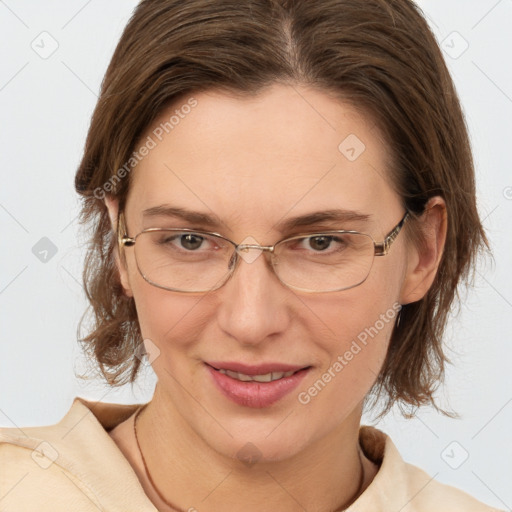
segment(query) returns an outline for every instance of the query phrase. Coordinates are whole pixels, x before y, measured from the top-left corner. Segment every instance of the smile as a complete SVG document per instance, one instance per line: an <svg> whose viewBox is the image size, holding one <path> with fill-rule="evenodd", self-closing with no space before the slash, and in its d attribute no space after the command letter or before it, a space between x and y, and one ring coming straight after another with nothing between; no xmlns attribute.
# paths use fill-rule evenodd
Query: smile
<svg viewBox="0 0 512 512"><path fill-rule="evenodd" d="M210 374L216 390L220 391L221 395L240 406L255 408L263 408L271 406L282 399L298 387L300 383L311 369L311 366L297 370L290 370L286 372L280 371L249 375L231 370L215 368L208 364L204 364Z"/></svg>
<svg viewBox="0 0 512 512"><path fill-rule="evenodd" d="M295 371L283 372L272 372L264 374L258 375L249 375L229 370L219 369L219 372L230 377L238 380L247 382L251 381L262 382L269 382L281 379L284 377L289 377L296 373Z"/></svg>

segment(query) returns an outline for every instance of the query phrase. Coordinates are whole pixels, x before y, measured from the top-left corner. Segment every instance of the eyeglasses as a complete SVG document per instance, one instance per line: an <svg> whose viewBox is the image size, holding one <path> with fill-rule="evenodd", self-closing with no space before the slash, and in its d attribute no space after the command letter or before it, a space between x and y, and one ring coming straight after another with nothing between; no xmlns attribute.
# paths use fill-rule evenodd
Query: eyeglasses
<svg viewBox="0 0 512 512"><path fill-rule="evenodd" d="M136 264L141 275L150 284L169 291L186 292L207 292L215 290L224 285L234 272L240 259L250 263L263 252L270 253L271 266L280 282L290 288L306 292L330 292L346 290L362 284L368 278L375 256L385 256L410 215L408 211L380 244L375 242L371 235L349 230L340 230L299 234L284 239L271 246L263 246L256 244L238 244L217 233L181 228L147 228L133 237L127 236L123 212L119 216L119 246L134 247ZM256 256L247 254L250 249L260 251Z"/></svg>

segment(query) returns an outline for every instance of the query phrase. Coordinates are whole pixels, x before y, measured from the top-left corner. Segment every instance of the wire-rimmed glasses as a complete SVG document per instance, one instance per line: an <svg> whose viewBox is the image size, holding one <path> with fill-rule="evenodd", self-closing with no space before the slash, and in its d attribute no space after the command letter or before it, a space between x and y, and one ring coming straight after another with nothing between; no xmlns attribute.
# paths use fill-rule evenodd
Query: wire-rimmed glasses
<svg viewBox="0 0 512 512"><path fill-rule="evenodd" d="M386 236L382 242L375 242L371 235L351 230L333 230L298 234L281 240L271 246L262 246L258 244L238 244L218 233L184 228L146 228L134 237L128 237L125 228L124 216L122 211L119 216L119 242L121 246L134 247L136 264L141 275L149 284L170 291L199 293L213 291L224 285L234 272L241 258L251 263L256 258L247 256L250 249L270 254L271 266L280 282L291 289L307 292L330 292L346 290L362 284L367 278L373 265L374 257L386 255L410 214L406 212L400 221Z"/></svg>

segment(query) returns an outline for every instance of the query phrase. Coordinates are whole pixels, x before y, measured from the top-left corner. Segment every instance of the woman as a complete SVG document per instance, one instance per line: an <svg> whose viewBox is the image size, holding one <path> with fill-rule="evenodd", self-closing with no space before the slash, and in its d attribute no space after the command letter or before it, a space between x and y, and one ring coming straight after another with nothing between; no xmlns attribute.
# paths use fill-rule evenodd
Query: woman
<svg viewBox="0 0 512 512"><path fill-rule="evenodd" d="M92 223L94 234L83 277L96 322L83 344L111 386L135 380L144 353L158 377L155 392L149 404L127 406L89 402L78 397L59 425L25 429L26 437L11 429L2 429L2 487L13 489L0 504L5 510L270 511L397 511L492 511L464 492L438 483L420 469L404 463L390 438L377 429L360 425L363 408L382 404L382 415L395 403L416 407L435 404L433 394L441 380L446 359L440 339L459 283L469 275L479 250L488 244L476 208L472 158L458 98L438 47L422 15L410 0L302 0L204 1L144 0L135 10L107 70L76 179L76 189L83 198L83 221Z"/></svg>

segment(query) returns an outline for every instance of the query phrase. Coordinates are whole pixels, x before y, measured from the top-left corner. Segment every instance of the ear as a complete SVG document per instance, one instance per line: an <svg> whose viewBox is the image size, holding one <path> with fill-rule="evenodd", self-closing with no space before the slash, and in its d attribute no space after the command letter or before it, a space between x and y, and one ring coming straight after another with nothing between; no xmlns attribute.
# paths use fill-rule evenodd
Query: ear
<svg viewBox="0 0 512 512"><path fill-rule="evenodd" d="M430 288L435 278L442 256L446 239L447 225L446 203L441 196L435 196L428 201L424 213L419 219L420 225L421 240L415 244L411 239L408 243L407 256L407 266L400 294L400 303L405 304L417 301L423 298Z"/></svg>
<svg viewBox="0 0 512 512"><path fill-rule="evenodd" d="M130 286L127 268L120 257L118 244L116 243L114 250L114 255L120 278L125 294L130 297L133 297L133 293ZM118 237L117 232L117 227L119 207L119 200L106 194L104 200L107 208L111 223L112 231L113 231L116 242Z"/></svg>

